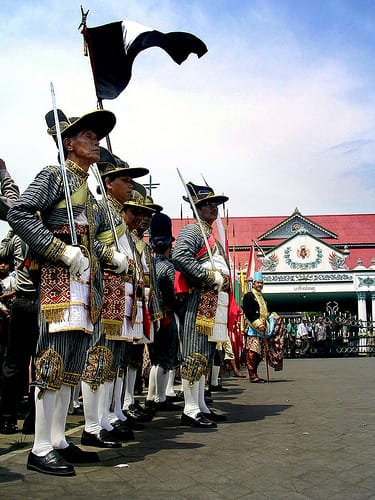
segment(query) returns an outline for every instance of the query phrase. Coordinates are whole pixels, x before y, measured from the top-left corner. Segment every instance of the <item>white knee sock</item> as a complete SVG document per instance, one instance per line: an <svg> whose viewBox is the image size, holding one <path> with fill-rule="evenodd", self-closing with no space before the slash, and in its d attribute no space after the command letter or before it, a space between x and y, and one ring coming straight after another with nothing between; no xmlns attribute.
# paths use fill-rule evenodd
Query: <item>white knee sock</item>
<svg viewBox="0 0 375 500"><path fill-rule="evenodd" d="M199 385L198 398L200 411L204 413L210 413L210 409L207 406L205 402L204 394L205 388L205 377L203 374L199 381Z"/></svg>
<svg viewBox="0 0 375 500"><path fill-rule="evenodd" d="M176 395L175 391L174 390L175 370L169 370L168 373L168 380L166 390L166 396L170 396L172 397Z"/></svg>
<svg viewBox="0 0 375 500"><path fill-rule="evenodd" d="M115 386L115 407L114 411L118 419L124 422L128 419L127 418L124 414L122 410L122 395L124 382L124 378L123 376L119 376L116 381Z"/></svg>
<svg viewBox="0 0 375 500"><path fill-rule="evenodd" d="M116 420L126 421L127 419L122 410L122 403L121 399L122 395L123 383L124 382L123 377L118 376L114 383L114 389L113 387L114 394L112 399L114 399L114 408L113 412L110 412L109 416L112 423Z"/></svg>
<svg viewBox="0 0 375 500"><path fill-rule="evenodd" d="M219 384L219 380L220 366L213 365L211 371L211 385L214 386L218 386Z"/></svg>
<svg viewBox="0 0 375 500"><path fill-rule="evenodd" d="M149 401L154 401L156 396L156 392L157 382L156 378L157 366L153 365L152 365L149 373L148 390L146 399Z"/></svg>
<svg viewBox="0 0 375 500"><path fill-rule="evenodd" d="M198 399L199 383L196 381L192 387L189 386L189 381L185 379L182 379L182 385L184 393L185 404L183 413L190 417L194 418L200 411Z"/></svg>
<svg viewBox="0 0 375 500"><path fill-rule="evenodd" d="M99 421L99 391L92 392L90 386L87 382L82 381L81 387L82 391L83 401L85 420L85 431L89 433L96 434L100 433L101 427Z"/></svg>
<svg viewBox="0 0 375 500"><path fill-rule="evenodd" d="M107 418L110 423L118 419L115 413L115 411L111 411L112 403L113 405L115 404L113 400L115 396L114 392L115 390L115 384L117 384L117 380L114 380L109 382L105 382L105 385L109 384L108 385L108 395L107 414Z"/></svg>
<svg viewBox="0 0 375 500"><path fill-rule="evenodd" d="M81 393L81 381L79 381L77 385L74 387L73 394L73 404L74 408L79 408L80 406L79 397Z"/></svg>
<svg viewBox="0 0 375 500"><path fill-rule="evenodd" d="M51 434L52 434L52 428L53 416L55 408L57 395L57 391L46 390L43 398L38 400L38 395L41 390L37 387L35 390L35 434L32 452L33 453L38 456L44 456L53 450Z"/></svg>
<svg viewBox="0 0 375 500"><path fill-rule="evenodd" d="M125 384L125 394L123 406L123 409L126 410L128 409L130 405L134 404L134 390L137 372L137 368L128 367L127 372Z"/></svg>
<svg viewBox="0 0 375 500"><path fill-rule="evenodd" d="M99 397L99 422L102 428L108 431L114 430L111 424L109 415L110 411L110 407L112 396L113 382L106 382L102 384L98 387Z"/></svg>
<svg viewBox="0 0 375 500"><path fill-rule="evenodd" d="M156 368L156 393L155 402L165 402L166 400L166 389L168 381L168 371L165 371L162 367L158 366Z"/></svg>
<svg viewBox="0 0 375 500"><path fill-rule="evenodd" d="M68 447L65 435L65 430L66 422L68 411L71 395L71 387L63 384L60 389L57 393L56 402L53 418L51 436L52 444L55 449L63 449Z"/></svg>

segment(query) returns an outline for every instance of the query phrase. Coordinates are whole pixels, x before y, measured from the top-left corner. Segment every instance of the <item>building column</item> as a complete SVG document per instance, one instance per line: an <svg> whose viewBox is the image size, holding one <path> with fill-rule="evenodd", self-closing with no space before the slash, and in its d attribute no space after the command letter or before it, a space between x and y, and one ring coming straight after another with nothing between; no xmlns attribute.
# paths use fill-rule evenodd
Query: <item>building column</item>
<svg viewBox="0 0 375 500"><path fill-rule="evenodd" d="M367 320L366 299L366 293L364 292L357 292L358 310L358 321L363 320L361 321L366 322Z"/></svg>
<svg viewBox="0 0 375 500"><path fill-rule="evenodd" d="M366 292L357 292L358 315L358 321L363 321L366 325L367 319L366 298ZM363 332L363 328L359 328L359 333Z"/></svg>
<svg viewBox="0 0 375 500"><path fill-rule="evenodd" d="M374 291L372 292L371 293L371 302L372 306L371 311L371 318L373 330L375 326L375 291Z"/></svg>

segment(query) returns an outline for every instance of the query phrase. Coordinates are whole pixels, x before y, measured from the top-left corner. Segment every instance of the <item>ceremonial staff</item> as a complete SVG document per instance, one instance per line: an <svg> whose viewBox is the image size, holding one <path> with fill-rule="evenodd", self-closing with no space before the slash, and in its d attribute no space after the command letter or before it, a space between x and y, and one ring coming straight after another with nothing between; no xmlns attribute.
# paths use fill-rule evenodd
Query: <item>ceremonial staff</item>
<svg viewBox="0 0 375 500"><path fill-rule="evenodd" d="M59 154L59 159L62 172L62 176L67 209L68 220L71 234L72 245L77 246L78 242L77 235L74 222L74 218L71 199L71 195L68 181L66 168L64 151L63 147L60 127L57 110L55 93L52 81L50 84L54 117L56 132Z"/></svg>
<svg viewBox="0 0 375 500"><path fill-rule="evenodd" d="M91 165L91 169L99 186L102 196L105 207L109 220L111 230L113 234L116 251L120 252L120 246L117 233L116 228L111 210L109 206L108 198L106 192L100 173L98 167L96 163Z"/></svg>
<svg viewBox="0 0 375 500"><path fill-rule="evenodd" d="M194 214L200 228L204 241L210 261L213 270L216 270L212 254L211 249L209 245L208 240L201 221L194 203L191 196L190 192L178 168L177 167L177 171L181 181L185 189L187 195Z"/></svg>
<svg viewBox="0 0 375 500"><path fill-rule="evenodd" d="M269 371L268 358L268 352L267 333L267 327L264 333L264 343L265 355L266 371L267 379L267 383L270 383Z"/></svg>

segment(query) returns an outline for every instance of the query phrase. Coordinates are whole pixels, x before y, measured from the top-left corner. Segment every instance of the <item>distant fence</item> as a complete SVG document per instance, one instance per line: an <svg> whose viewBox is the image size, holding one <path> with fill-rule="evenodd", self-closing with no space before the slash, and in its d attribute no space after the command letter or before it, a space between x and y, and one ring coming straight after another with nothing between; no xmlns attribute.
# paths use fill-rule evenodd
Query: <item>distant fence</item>
<svg viewBox="0 0 375 500"><path fill-rule="evenodd" d="M325 345L318 348L317 344L313 338L309 338L310 347L307 353L303 357L330 357L361 356L375 356L375 336L371 335L363 335L359 334L346 337L340 336L333 336L325 341ZM285 339L284 353L286 357L302 357L301 349L301 343L297 338L295 351L294 353L291 343L289 339Z"/></svg>

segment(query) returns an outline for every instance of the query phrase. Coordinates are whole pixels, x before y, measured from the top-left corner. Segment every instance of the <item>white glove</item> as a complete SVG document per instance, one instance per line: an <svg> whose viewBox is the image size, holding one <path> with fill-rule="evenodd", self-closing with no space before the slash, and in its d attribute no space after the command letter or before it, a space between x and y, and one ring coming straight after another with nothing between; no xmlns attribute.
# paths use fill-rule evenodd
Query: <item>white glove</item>
<svg viewBox="0 0 375 500"><path fill-rule="evenodd" d="M123 273L123 272L127 273L128 269L128 258L123 254L119 252L115 251L112 259L111 264L114 268L114 272L118 274Z"/></svg>
<svg viewBox="0 0 375 500"><path fill-rule="evenodd" d="M220 291L223 285L224 279L220 272L218 271L213 271L214 275L214 284L213 288L218 291Z"/></svg>
<svg viewBox="0 0 375 500"><path fill-rule="evenodd" d="M69 270L72 275L80 276L85 272L86 266L87 261L84 256L80 248L75 246L67 245L65 251L61 257L61 261L69 267Z"/></svg>

